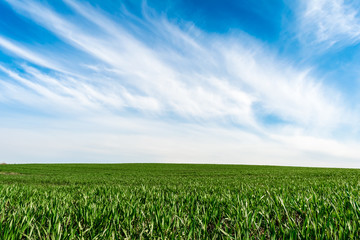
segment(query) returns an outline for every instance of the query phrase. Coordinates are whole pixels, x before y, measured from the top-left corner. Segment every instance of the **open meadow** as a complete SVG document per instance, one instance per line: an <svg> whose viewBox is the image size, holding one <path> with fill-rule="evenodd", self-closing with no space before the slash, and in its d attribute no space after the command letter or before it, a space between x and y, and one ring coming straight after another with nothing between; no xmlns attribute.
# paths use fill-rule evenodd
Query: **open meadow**
<svg viewBox="0 0 360 240"><path fill-rule="evenodd" d="M161 164L37 164L35 165L0 165L0 239L161 239L351 239L360 237L360 171L353 169L334 169L258 166Z"/></svg>

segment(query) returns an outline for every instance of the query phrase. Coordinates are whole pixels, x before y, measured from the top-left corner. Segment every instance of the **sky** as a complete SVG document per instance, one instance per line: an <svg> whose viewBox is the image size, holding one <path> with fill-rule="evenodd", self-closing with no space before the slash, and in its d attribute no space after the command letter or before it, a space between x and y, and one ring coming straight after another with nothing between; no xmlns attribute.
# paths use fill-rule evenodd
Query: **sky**
<svg viewBox="0 0 360 240"><path fill-rule="evenodd" d="M360 2L348 0L238 0L96 0L90 1L2 0L0 4L0 162L17 163L207 163L360 168Z"/></svg>

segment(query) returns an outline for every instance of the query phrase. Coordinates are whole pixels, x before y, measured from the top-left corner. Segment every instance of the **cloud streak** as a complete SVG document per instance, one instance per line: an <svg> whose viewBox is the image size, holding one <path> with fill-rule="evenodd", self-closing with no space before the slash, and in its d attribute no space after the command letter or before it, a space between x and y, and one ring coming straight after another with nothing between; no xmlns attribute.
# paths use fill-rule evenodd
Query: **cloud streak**
<svg viewBox="0 0 360 240"><path fill-rule="evenodd" d="M311 120L318 122L317 127L329 119L338 120L334 117L339 109L331 99L326 99L325 92L321 85L309 76L305 70L299 71L292 69L284 64L268 61L264 55L270 54L260 46L252 46L248 51L241 41L233 39L216 39L210 40L210 44L204 44L200 38L196 38L163 20L155 23L152 29L166 30L166 34L157 33L158 36L167 36L167 39L160 39L161 43L173 39L178 39L179 35L185 36L182 45L187 45L180 54L176 48L170 49L164 57L161 49L151 48L143 43L144 39L136 39L122 27L94 10L88 6L86 7L72 1L67 1L78 13L106 31L107 35L100 35L96 32L92 33L81 29L48 8L31 1L8 1L12 6L33 19L60 37L65 41L97 59L100 64L105 64L116 73L112 83L121 87L128 85L137 90L137 93L152 97L156 96L158 103L164 111L173 111L180 115L204 118L223 116L231 116L246 125L256 125L252 105L255 101L264 106L264 108L296 123L308 124ZM250 94L243 89L250 88ZM170 59L176 59L176 63L172 63ZM246 41L252 38L241 37ZM269 91L274 87L278 91ZM165 22L166 27L159 26ZM200 58L206 61L199 63ZM193 55L199 56L194 60ZM189 62L193 67L189 68ZM207 41L212 38L206 37ZM254 51L250 49L259 49Z"/></svg>
<svg viewBox="0 0 360 240"><path fill-rule="evenodd" d="M333 0L311 0L302 2L300 14L301 28L300 38L304 38L304 41L309 41L317 45L322 45L325 49L334 46L344 46L358 43L360 39L360 21L359 4L355 1Z"/></svg>
<svg viewBox="0 0 360 240"><path fill-rule="evenodd" d="M354 124L354 114L343 104L341 93L327 86L313 76L311 68L299 69L288 61L279 57L266 46L244 33L235 33L227 35L208 34L190 24L178 25L162 17L145 14L142 18L134 17L136 24L125 19L113 19L90 5L71 0L64 1L73 14L67 16L36 1L7 0L8 4L20 15L30 19L47 30L74 51L74 58L80 53L87 57L81 62L59 59L50 60L44 55L33 52L10 39L0 36L0 47L24 61L11 68L5 63L0 65L3 76L0 80L3 96L0 101L14 101L44 111L48 111L74 119L103 115L106 123L100 121L97 126L105 131L110 122L122 121L126 127L114 127L116 134L95 133L90 137L98 140L88 140L80 134L70 134L71 130L56 133L60 140L50 141L54 146L58 144L64 146L54 152L68 151L67 136L72 136L80 142L74 151L87 156L91 154L90 148L98 148L99 153L106 151L114 159L125 152L127 156L134 154L152 161L197 162L218 162L220 158L227 158L228 163L251 163L286 164L285 159L292 157L297 160L309 151L339 157L346 147L334 139L325 139L340 128ZM317 29L317 41L321 42L343 34L339 29L344 25L354 24L352 20L344 20L341 26L334 26L327 30ZM19 137L23 134L29 139L35 138L42 142L46 142L48 132L16 131ZM310 19L326 13L316 9L324 3L320 1L317 6L308 3L306 17ZM276 116L282 125L265 126L267 116ZM310 140L318 143L314 149L297 142ZM324 146L330 146L341 150L326 154ZM22 145L29 151L33 146L23 141ZM351 160L356 155L357 151L345 156ZM160 125L151 131L154 121L158 121ZM238 160L242 153L248 160ZM267 162L266 158L284 160ZM182 130L188 133L185 137L181 135ZM123 132L136 131L135 135ZM134 116L145 120L133 120ZM162 128L167 129L161 137ZM332 11L338 6L334 2ZM5 134L9 130L1 129ZM193 141L188 136L195 136ZM85 145L98 146L89 148ZM142 124L151 126L143 128ZM203 126L209 126L207 131ZM192 131L184 129L191 127ZM150 11L145 7L144 12Z"/></svg>

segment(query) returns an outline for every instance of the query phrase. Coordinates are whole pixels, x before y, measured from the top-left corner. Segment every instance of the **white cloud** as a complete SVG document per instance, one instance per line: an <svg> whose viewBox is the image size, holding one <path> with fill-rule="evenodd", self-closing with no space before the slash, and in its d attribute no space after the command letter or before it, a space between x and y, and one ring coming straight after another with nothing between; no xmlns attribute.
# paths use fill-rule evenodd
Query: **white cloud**
<svg viewBox="0 0 360 240"><path fill-rule="evenodd" d="M104 30L108 34L100 34L79 28L48 8L31 1L9 1L15 8L28 15L42 25L74 46L95 57L120 73L112 81L114 85L130 85L147 96L155 97L165 111L175 112L180 115L185 116L205 118L230 116L240 123L251 126L256 127L252 106L253 102L259 102L271 113L277 114L293 122L316 127L323 126L334 126L341 120L336 116L343 115L335 97L327 98L327 91L304 70L296 70L279 61L274 57L268 61L270 53L260 46L241 43L252 39L241 36L241 40L216 38L196 32L197 36L193 36L164 20L159 21L149 20L150 25L161 43L168 41L187 46L180 51L172 46L156 46L152 48L143 43L144 39L137 39L124 27L119 25L90 7L81 5L73 1L67 1L78 13ZM167 51L164 57L163 48ZM173 64L172 59L177 59ZM208 43L203 42L204 38Z"/></svg>
<svg viewBox="0 0 360 240"><path fill-rule="evenodd" d="M1 36L0 37L0 47L1 47L9 51L22 58L39 65L42 66L53 69L58 70L59 70L59 67L57 66L48 59L45 59L37 54L32 52L25 48L20 46L19 43L9 40Z"/></svg>
<svg viewBox="0 0 360 240"><path fill-rule="evenodd" d="M71 23L62 18L57 14L42 6L28 1L24 4L19 1L10 1L14 6L30 14L30 16L66 41L107 64L121 73L118 78L137 89L141 92L149 96L157 96L159 102L165 105L165 110L170 112L175 111L176 113L186 117L190 116L203 118L214 117L221 117L224 115L232 115L236 114L237 121L243 122L248 124L253 121L249 113L251 101L250 97L240 89L232 89L222 84L222 92L218 92L209 80L214 79L213 84L219 87L219 82L216 75L209 78L200 73L195 77L193 73L179 72L176 66L170 66L159 56L155 50L148 47L130 35L126 32L119 32L121 29L117 31L109 32L110 36L99 35L96 33L90 35ZM94 21L104 21L104 17L97 17L100 15L92 14ZM237 97L228 99L225 90L231 91L229 96L234 95L234 90L237 94ZM181 58L175 53L169 52L167 58ZM178 67L193 59L182 58L182 62L177 63ZM207 89L205 89L202 83L208 84ZM118 84L115 80L113 84ZM205 60L207 56L203 56Z"/></svg>
<svg viewBox="0 0 360 240"><path fill-rule="evenodd" d="M72 47L86 54L92 63L68 61L65 69L74 69L74 64L85 69L74 73L58 70L41 57L9 40L0 39L0 45L32 64L50 68L56 71L44 71L35 66L19 65L20 73L1 65L0 70L19 84L10 84L6 79L0 80L0 84L6 91L7 98L22 101L16 95L26 87L39 96L28 95L26 102L31 98L43 104L33 104L34 108L52 110L61 105L61 112L69 112L81 120L83 113L104 115L111 113L109 117L104 117L106 123L96 120L97 124L87 128L88 131L97 127L103 131L87 134L76 133L76 125L64 131L50 132L60 137L50 140L47 131L20 131L1 129L5 135L9 130L17 133L12 142L4 143L3 148L15 143L15 138L25 137L18 144L31 154L41 146L34 146L33 142L48 142L49 152L71 152L88 159L94 151L115 160L117 156L123 155L155 160L181 162L187 161L216 162L226 159L226 163L248 163L290 165L297 165L305 152L314 151L324 154L325 146L334 147L332 155L338 157L348 148L333 140L321 140L343 125L352 125L354 119L341 101L341 96L336 90L328 88L312 76L309 69L299 69L277 56L252 38L243 34L228 36L215 36L204 33L192 26L185 30L162 18L146 18L142 24L146 29L135 34L130 23L111 19L89 5L84 5L71 0L65 1L76 12L70 20L46 6L33 1L7 0L9 4L19 13L28 17L51 32ZM273 114L288 122L297 130L287 133L280 131L276 134L263 127L262 121L258 119L259 112L264 115ZM140 112L145 120L121 119L115 116L126 116L127 107ZM241 126L244 130L214 127L201 127L195 122L200 122L205 126L209 124ZM164 123L164 117L175 116L177 124ZM315 142L314 148L298 144L299 140ZM185 119L194 124L182 125L178 119ZM151 43L141 36L151 34ZM358 153L353 152L345 156L351 159ZM305 162L309 165L324 164L320 162ZM158 126L150 118L159 120ZM89 27L81 25L86 20ZM112 127L109 134L107 125ZM258 136L248 132L257 132ZM136 134L127 133L135 130ZM67 138L76 139L68 142Z"/></svg>
<svg viewBox="0 0 360 240"><path fill-rule="evenodd" d="M340 46L358 43L360 39L360 20L359 3L356 1L332 0L306 0L308 1L301 2L300 15L301 30L300 35L304 42L308 42L323 45L326 49L336 44Z"/></svg>

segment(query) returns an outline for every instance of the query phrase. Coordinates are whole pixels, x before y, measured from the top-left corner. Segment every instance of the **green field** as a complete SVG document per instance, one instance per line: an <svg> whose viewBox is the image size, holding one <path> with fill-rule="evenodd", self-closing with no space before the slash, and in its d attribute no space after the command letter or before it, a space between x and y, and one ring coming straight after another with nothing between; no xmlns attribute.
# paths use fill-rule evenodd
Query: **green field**
<svg viewBox="0 0 360 240"><path fill-rule="evenodd" d="M338 239L360 239L360 171L353 169L328 169L260 166L208 165L153 164L75 164L49 165L0 165L0 239L155 239Z"/></svg>

